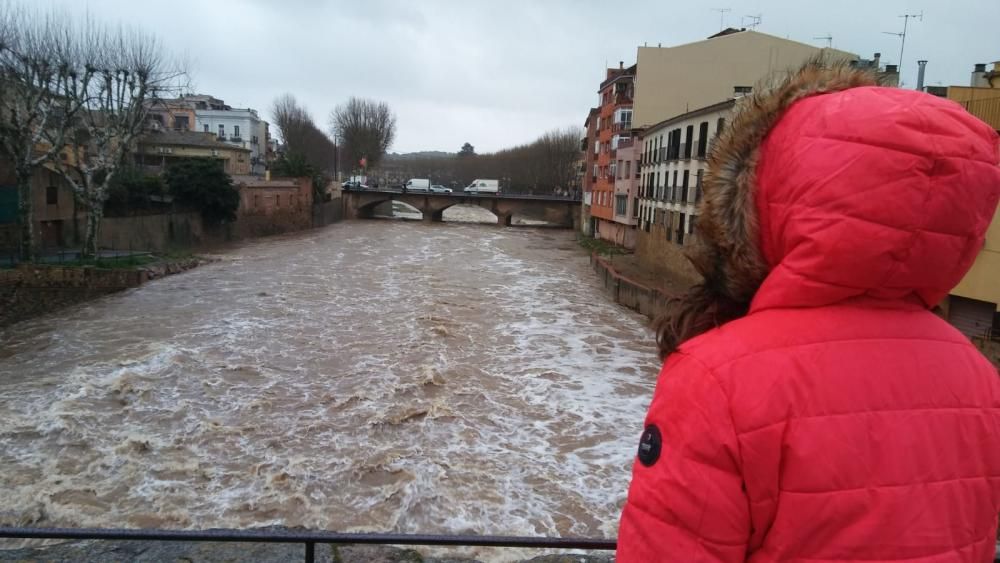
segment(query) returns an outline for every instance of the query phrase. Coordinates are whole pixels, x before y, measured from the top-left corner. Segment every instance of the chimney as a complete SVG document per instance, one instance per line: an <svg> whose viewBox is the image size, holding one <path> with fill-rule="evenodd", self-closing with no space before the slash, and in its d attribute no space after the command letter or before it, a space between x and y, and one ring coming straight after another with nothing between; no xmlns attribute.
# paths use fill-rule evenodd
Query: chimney
<svg viewBox="0 0 1000 563"><path fill-rule="evenodd" d="M970 86L975 87L989 87L990 85L985 76L986 74L986 63L979 63L974 65L974 70L971 75Z"/></svg>
<svg viewBox="0 0 1000 563"><path fill-rule="evenodd" d="M894 74L898 73L898 65L893 65L887 64L885 67L885 73L890 74Z"/></svg>
<svg viewBox="0 0 1000 563"><path fill-rule="evenodd" d="M880 62L881 54L880 52L876 52L873 56L873 60L874 68L876 72L879 70L880 66Z"/></svg>
<svg viewBox="0 0 1000 563"><path fill-rule="evenodd" d="M619 69L622 70L623 70L623 61L620 61L619 64Z"/></svg>
<svg viewBox="0 0 1000 563"><path fill-rule="evenodd" d="M925 71L928 60L918 60L917 63L919 68L918 71L917 83L916 90L923 91L924 89Z"/></svg>

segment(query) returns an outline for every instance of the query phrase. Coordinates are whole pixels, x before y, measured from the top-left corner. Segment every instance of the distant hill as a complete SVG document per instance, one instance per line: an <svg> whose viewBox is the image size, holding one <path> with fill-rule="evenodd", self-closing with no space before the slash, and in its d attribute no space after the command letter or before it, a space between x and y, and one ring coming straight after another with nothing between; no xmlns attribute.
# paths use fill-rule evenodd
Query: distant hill
<svg viewBox="0 0 1000 563"><path fill-rule="evenodd" d="M457 154L443 151L417 151L419 152L401 153L389 153L384 157L388 160L394 160L398 161L409 160L416 160L432 158L438 158L453 157Z"/></svg>

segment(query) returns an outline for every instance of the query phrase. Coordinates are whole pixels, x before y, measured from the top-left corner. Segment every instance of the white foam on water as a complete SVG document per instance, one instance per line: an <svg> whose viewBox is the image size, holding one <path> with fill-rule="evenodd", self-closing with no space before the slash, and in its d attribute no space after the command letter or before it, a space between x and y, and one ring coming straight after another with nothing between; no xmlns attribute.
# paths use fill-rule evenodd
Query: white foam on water
<svg viewBox="0 0 1000 563"><path fill-rule="evenodd" d="M307 526L316 529L529 535L614 536L637 439L658 366L646 321L609 302L593 280L587 261L567 232L367 220L247 243L222 253L223 261L67 311L61 318L29 321L3 333L0 347L0 488L10 493L0 524L191 527ZM472 550L485 560L507 560L514 556L501 550Z"/></svg>

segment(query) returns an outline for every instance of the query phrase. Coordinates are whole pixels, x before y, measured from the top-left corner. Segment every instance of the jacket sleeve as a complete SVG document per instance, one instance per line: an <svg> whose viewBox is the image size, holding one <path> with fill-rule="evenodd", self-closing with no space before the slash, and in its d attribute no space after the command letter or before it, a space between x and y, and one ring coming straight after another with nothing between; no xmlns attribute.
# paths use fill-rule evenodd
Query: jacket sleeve
<svg viewBox="0 0 1000 563"><path fill-rule="evenodd" d="M617 559L618 563L668 561L742 561L746 559L751 526L748 503L741 474L739 449L727 398L714 375L696 359L681 353L674 353L668 358L662 370L646 420L640 444L640 454L634 461L633 476L620 524ZM659 455L652 458L658 444Z"/></svg>

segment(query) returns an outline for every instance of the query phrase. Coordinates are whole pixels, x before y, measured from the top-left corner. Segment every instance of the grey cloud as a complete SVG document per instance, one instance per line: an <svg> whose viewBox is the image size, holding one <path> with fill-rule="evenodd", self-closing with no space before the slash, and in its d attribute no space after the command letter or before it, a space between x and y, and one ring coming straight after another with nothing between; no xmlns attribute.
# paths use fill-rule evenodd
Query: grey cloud
<svg viewBox="0 0 1000 563"><path fill-rule="evenodd" d="M645 43L671 45L703 39L719 29L719 13L700 3L645 1L630 3L627 8L593 0L511 1L377 0L354 1L290 0L218 0L208 3L191 0L171 0L168 10L128 0L52 0L53 5L78 12L88 9L96 18L138 25L158 34L169 48L189 54L198 90L218 96L235 105L254 107L266 114L274 97L288 91L303 102L323 128L331 108L353 95L386 100L398 113L399 135L393 150L456 150L467 140L483 151L528 141L548 129L581 124L596 95L605 64L634 63L636 47ZM927 83L966 84L973 64L1000 59L993 26L1000 20L1000 2L993 0L958 0L948 3L926 0L842 0L831 4L796 0L727 0L726 24L737 26L744 15L763 13L760 31L816 45L826 43L813 37L832 34L835 47L867 56L878 50L892 64L898 59L899 39L881 32L900 30L903 22L896 15L924 11L924 22L911 22L904 64L904 82L914 84L917 58L929 59Z"/></svg>

